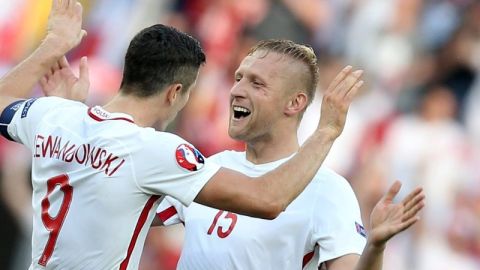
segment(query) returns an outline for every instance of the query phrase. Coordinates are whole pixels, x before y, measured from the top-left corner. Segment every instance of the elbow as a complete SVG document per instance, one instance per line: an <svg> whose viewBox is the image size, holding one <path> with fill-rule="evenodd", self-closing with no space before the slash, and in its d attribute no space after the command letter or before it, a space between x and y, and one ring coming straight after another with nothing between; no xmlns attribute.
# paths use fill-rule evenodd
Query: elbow
<svg viewBox="0 0 480 270"><path fill-rule="evenodd" d="M273 191L276 190L266 186L262 186L262 188L256 190L261 192L259 192L257 198L262 198L256 202L260 207L261 214L261 218L265 219L272 220L278 217L286 208L290 202L283 195Z"/></svg>
<svg viewBox="0 0 480 270"><path fill-rule="evenodd" d="M285 209L286 208L284 203L277 200L278 201L272 201L264 202L263 205L262 213L261 214L263 219L272 220L278 217Z"/></svg>

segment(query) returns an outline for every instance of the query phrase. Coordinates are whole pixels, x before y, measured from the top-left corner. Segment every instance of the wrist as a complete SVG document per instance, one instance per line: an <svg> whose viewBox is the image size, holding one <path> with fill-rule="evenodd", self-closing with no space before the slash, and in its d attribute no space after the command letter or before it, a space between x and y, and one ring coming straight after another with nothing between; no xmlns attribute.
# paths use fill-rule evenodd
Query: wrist
<svg viewBox="0 0 480 270"><path fill-rule="evenodd" d="M373 243L372 241L368 240L367 241L366 247L371 250L375 252L382 252L384 251L386 247L386 243L385 242L379 243Z"/></svg>
<svg viewBox="0 0 480 270"><path fill-rule="evenodd" d="M48 33L44 40L42 42L40 46L40 48L45 48L51 53L55 55L60 57L64 55L73 48L65 39L58 35L53 33Z"/></svg>
<svg viewBox="0 0 480 270"><path fill-rule="evenodd" d="M312 135L312 137L316 137L326 142L332 142L334 141L338 138L339 134L337 131L331 128L328 128L325 127L321 128L317 128L317 129Z"/></svg>
<svg viewBox="0 0 480 270"><path fill-rule="evenodd" d="M62 39L51 34L48 34L45 38L40 45L30 57L30 60L36 62L35 68L36 66L42 76L63 56L68 52L69 48L67 44Z"/></svg>

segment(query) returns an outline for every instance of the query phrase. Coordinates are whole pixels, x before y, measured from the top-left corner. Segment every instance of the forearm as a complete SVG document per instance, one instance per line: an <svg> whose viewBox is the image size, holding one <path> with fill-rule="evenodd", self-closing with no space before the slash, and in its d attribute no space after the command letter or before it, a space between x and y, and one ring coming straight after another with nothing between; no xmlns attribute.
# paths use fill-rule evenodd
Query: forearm
<svg viewBox="0 0 480 270"><path fill-rule="evenodd" d="M51 36L47 36L40 46L27 58L24 60L9 72L0 80L0 95L3 96L18 98L27 98L31 96L31 92L35 85L50 69L58 60L61 57L68 51L68 46L59 41L60 39Z"/></svg>
<svg viewBox="0 0 480 270"><path fill-rule="evenodd" d="M211 207L254 217L270 219L274 219L301 193L314 177L330 149L335 139L338 135L327 130L319 130L314 133L300 149L294 157L276 169L254 179L232 170L221 168L207 183L195 198L195 202Z"/></svg>
<svg viewBox="0 0 480 270"><path fill-rule="evenodd" d="M355 268L355 270L380 270L382 269L383 261L383 255L385 247L385 245L381 246L376 246L372 244L368 243L367 244Z"/></svg>
<svg viewBox="0 0 480 270"><path fill-rule="evenodd" d="M303 191L313 178L325 159L338 134L333 133L329 130L318 130L305 142L294 157L277 169L266 174L261 177L264 182L264 193L274 200L280 200L283 210Z"/></svg>

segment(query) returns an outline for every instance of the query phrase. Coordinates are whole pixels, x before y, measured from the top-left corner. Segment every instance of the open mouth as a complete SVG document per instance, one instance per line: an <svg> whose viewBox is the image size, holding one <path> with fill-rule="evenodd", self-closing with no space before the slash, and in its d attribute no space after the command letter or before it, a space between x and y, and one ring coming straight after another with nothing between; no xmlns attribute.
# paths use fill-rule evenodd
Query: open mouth
<svg viewBox="0 0 480 270"><path fill-rule="evenodd" d="M250 115L251 113L251 111L246 108L238 106L233 106L233 115L234 119L241 119Z"/></svg>

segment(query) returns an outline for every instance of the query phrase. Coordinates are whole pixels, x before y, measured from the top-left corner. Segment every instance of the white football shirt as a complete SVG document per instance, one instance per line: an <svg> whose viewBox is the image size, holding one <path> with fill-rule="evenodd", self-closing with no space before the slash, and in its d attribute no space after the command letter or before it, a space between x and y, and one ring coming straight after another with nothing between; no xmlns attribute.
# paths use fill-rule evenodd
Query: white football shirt
<svg viewBox="0 0 480 270"><path fill-rule="evenodd" d="M2 115L2 134L28 147L32 151L33 217L32 261L30 269L137 269L147 232L155 215L161 196L168 193L186 205L190 204L204 185L217 171L219 167L211 162L204 162L203 156L187 142L175 135L137 126L130 115L108 112L99 107L89 108L81 103L54 97L27 100L6 108ZM11 122L5 120L10 114Z"/></svg>
<svg viewBox="0 0 480 270"><path fill-rule="evenodd" d="M193 203L189 207L185 207L176 200L167 196L161 203L157 210L158 216L166 226L181 222L185 224L185 239L177 269L213 270L218 269L257 269L261 270L274 269L315 269L323 262L348 254L361 254L366 241L366 234L361 222L361 217L358 202L350 185L345 179L329 169L322 167L313 180L300 195L274 220L259 219L219 210ZM245 152L225 151L208 158L221 166L235 170L254 177L267 173L286 161L288 158L265 164L256 165L246 160Z"/></svg>

